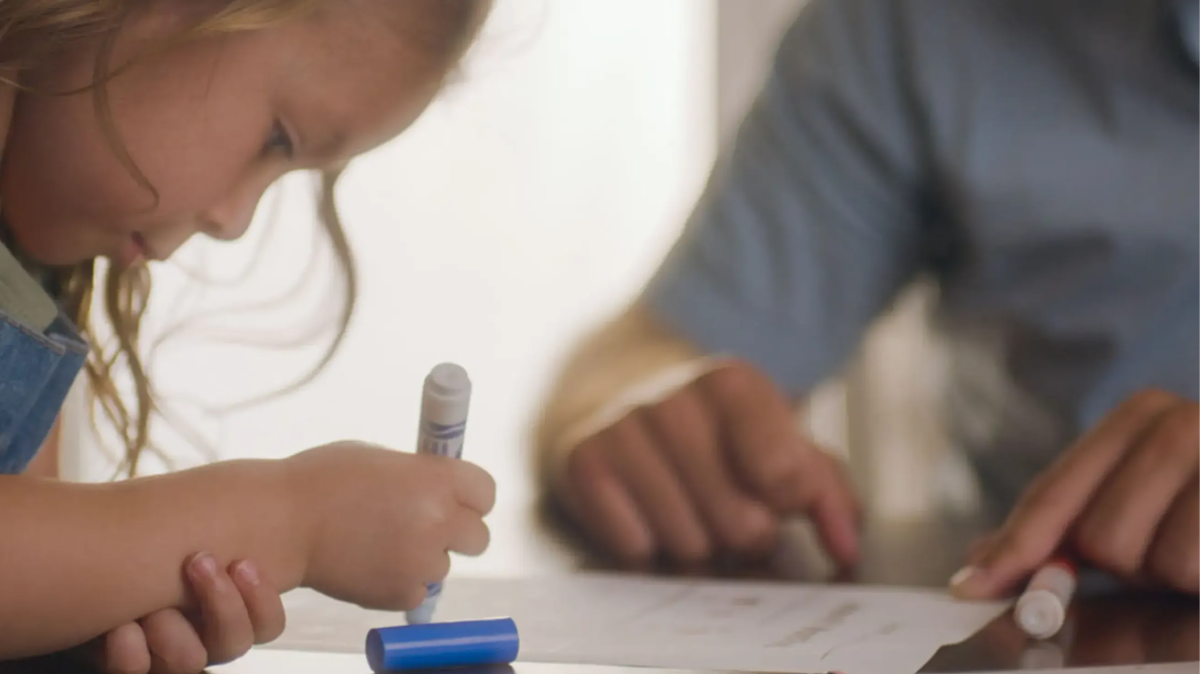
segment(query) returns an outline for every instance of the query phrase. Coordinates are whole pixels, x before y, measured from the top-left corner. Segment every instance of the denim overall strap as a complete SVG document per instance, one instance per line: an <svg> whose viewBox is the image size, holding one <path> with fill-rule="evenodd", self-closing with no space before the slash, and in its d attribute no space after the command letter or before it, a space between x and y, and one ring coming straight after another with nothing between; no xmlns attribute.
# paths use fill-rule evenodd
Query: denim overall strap
<svg viewBox="0 0 1200 674"><path fill-rule="evenodd" d="M22 472L35 455L48 434L63 404L64 400L86 359L88 348L76 329L66 317L60 314L44 332L39 332L15 320L0 310L0 474L16 474Z"/></svg>

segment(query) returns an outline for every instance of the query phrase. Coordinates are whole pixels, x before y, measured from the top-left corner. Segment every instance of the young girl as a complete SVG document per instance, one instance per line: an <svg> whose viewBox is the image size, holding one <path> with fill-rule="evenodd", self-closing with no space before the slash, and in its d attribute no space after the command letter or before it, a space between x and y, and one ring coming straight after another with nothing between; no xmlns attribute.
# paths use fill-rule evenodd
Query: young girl
<svg viewBox="0 0 1200 674"><path fill-rule="evenodd" d="M425 583L445 577L449 551L479 555L489 543L483 517L493 504L494 483L473 465L347 443L313 449L281 461L232 461L168 475L101 485L70 484L21 474L37 452L87 355L90 295L95 258L111 260L103 292L119 345L114 353L93 353L86 370L103 409L125 435L131 470L145 445L153 392L137 359L138 324L149 287L146 261L166 259L195 233L232 241L244 233L263 191L288 170L326 170L323 217L345 269L351 260L329 201L335 174L353 157L400 133L420 115L459 60L488 10L481 0L11 0L0 4L0 66L4 67L0 112L2 146L0 290L0 513L0 659L21 658L95 643L111 671L191 672L243 654L253 643L275 638L284 624L278 593L301 585L368 607L405 609L421 603ZM111 379L117 363L128 363L137 384L136 404L123 404Z"/></svg>

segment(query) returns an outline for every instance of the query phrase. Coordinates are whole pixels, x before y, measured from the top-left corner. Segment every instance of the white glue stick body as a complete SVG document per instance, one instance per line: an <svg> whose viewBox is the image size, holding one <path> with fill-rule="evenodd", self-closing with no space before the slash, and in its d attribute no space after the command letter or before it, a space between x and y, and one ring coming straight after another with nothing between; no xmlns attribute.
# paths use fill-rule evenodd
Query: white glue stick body
<svg viewBox="0 0 1200 674"><path fill-rule="evenodd" d="M1016 621L1025 633L1036 639L1048 639L1057 634L1065 622L1067 610L1075 592L1077 584L1077 572L1072 564L1062 559L1054 559L1038 570L1034 575L1025 591L1018 600L1014 612Z"/></svg>
<svg viewBox="0 0 1200 674"><path fill-rule="evenodd" d="M461 458L471 390L471 382L464 368L454 363L441 363L433 368L424 381L417 445L417 453L445 456L457 459ZM442 587L441 582L428 584L426 600L418 608L405 612L408 624L422 624L431 622Z"/></svg>

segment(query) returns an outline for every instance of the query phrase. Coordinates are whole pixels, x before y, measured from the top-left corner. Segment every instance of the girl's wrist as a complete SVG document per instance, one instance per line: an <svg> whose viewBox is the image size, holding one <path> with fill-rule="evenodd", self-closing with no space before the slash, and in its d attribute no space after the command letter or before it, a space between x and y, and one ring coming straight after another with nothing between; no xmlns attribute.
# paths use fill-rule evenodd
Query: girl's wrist
<svg viewBox="0 0 1200 674"><path fill-rule="evenodd" d="M287 538L286 548L296 574L295 582L296 586L307 586L309 582L309 566L313 556L319 525L319 519L312 505L314 493L306 463L297 455L278 462L278 487L279 497L285 505ZM279 587L282 592L292 588Z"/></svg>

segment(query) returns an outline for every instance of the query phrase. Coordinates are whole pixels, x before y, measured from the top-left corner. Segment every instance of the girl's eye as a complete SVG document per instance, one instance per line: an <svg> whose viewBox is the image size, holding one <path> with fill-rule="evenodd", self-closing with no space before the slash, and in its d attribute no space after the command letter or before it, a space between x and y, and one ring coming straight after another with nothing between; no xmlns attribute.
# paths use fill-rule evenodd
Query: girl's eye
<svg viewBox="0 0 1200 674"><path fill-rule="evenodd" d="M265 145L265 150L267 153L274 152L280 152L290 159L294 157L294 143L281 123L276 121L273 126Z"/></svg>

